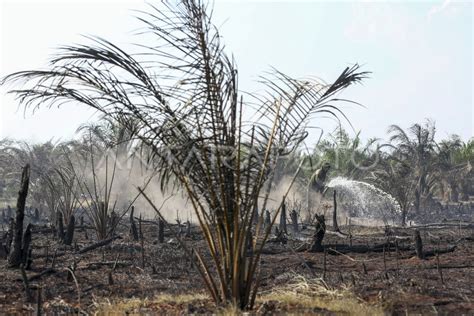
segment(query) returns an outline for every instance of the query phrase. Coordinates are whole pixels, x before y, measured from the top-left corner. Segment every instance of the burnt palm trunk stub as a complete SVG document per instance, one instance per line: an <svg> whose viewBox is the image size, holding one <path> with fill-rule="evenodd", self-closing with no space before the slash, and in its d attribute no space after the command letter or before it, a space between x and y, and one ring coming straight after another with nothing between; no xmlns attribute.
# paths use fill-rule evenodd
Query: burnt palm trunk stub
<svg viewBox="0 0 474 316"><path fill-rule="evenodd" d="M292 224L293 230L294 232L298 232L299 230L298 218L298 214L296 210L292 210L290 213L290 216Z"/></svg>
<svg viewBox="0 0 474 316"><path fill-rule="evenodd" d="M30 255L32 237L31 228L31 224L28 224L23 235L22 244L22 253L21 262L25 267L25 269L29 269L30 264L28 262Z"/></svg>
<svg viewBox="0 0 474 316"><path fill-rule="evenodd" d="M339 232L340 232L340 230L338 226L337 219L337 207L336 190L334 190L333 195L333 225L334 231Z"/></svg>
<svg viewBox="0 0 474 316"><path fill-rule="evenodd" d="M75 227L75 219L74 215L71 215L70 219L69 219L67 227L65 236L64 237L64 244L67 245L71 245L73 240L74 233Z"/></svg>
<svg viewBox="0 0 474 316"><path fill-rule="evenodd" d="M63 215L61 211L58 211L56 216L57 222L57 238L61 241L65 240L64 239L64 230Z"/></svg>
<svg viewBox="0 0 474 316"><path fill-rule="evenodd" d="M420 233L418 230L415 230L414 234L415 246L416 253L419 259L424 259L424 257L422 241Z"/></svg>
<svg viewBox="0 0 474 316"><path fill-rule="evenodd" d="M160 218L158 221L158 241L160 244L164 243L164 221Z"/></svg>
<svg viewBox="0 0 474 316"><path fill-rule="evenodd" d="M11 217L10 216L9 223L9 227L7 233L6 239L6 243L5 245L7 253L8 253L11 251L11 247L13 239L15 228L15 223L13 218Z"/></svg>
<svg viewBox="0 0 474 316"><path fill-rule="evenodd" d="M134 218L134 206L131 207L130 218L130 226L131 224L130 232L131 236L134 241L138 241L139 238L138 233L138 232Z"/></svg>
<svg viewBox="0 0 474 316"><path fill-rule="evenodd" d="M271 215L269 210L265 210L265 214L264 225L265 229L270 229L271 225Z"/></svg>
<svg viewBox="0 0 474 316"><path fill-rule="evenodd" d="M323 241L326 229L325 219L324 215L320 215L316 214L315 216L316 222L315 228L315 232L313 236L313 240L310 247L310 251L313 252L319 252L324 250L322 245L322 241Z"/></svg>
<svg viewBox="0 0 474 316"><path fill-rule="evenodd" d="M7 218L11 218L13 216L11 207L9 204L7 207L7 211L6 216Z"/></svg>
<svg viewBox="0 0 474 316"><path fill-rule="evenodd" d="M23 169L22 173L20 189L18 196L16 214L13 236L12 246L7 260L8 262L8 267L15 268L19 267L22 261L22 249L23 229L24 213L29 184L30 170L29 163Z"/></svg>
<svg viewBox="0 0 474 316"><path fill-rule="evenodd" d="M258 207L256 207L254 212L253 215L252 219L252 223L255 227L258 223L259 219L259 212Z"/></svg>
<svg viewBox="0 0 474 316"><path fill-rule="evenodd" d="M35 208L34 213L33 220L36 224L37 223L40 221L40 213L38 209L39 208Z"/></svg>
<svg viewBox="0 0 474 316"><path fill-rule="evenodd" d="M286 211L286 204L284 200L282 203L282 204L280 216L279 230L282 234L283 233L287 234L287 230L286 219L287 218Z"/></svg>

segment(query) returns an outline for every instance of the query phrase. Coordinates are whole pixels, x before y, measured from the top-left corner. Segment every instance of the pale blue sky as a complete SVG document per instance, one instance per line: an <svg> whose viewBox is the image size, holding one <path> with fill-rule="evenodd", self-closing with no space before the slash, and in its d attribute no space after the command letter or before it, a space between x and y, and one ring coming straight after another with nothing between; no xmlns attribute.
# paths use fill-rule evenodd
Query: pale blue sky
<svg viewBox="0 0 474 316"><path fill-rule="evenodd" d="M364 83L350 88L341 96L364 104L366 108L345 105L345 110L356 130L362 130L363 138L374 137L385 138L388 125L399 124L405 127L429 117L437 122L439 138L455 132L465 139L474 136L472 38L473 5L469 2L443 1L392 1L388 2L324 1L243 1L215 1L215 23L220 26L226 44L235 57L239 67L241 88L255 91L257 76L272 66L294 77L316 76L328 81L334 80L345 67L357 62L363 65L363 69L374 73ZM127 47L127 42L137 41L130 32L140 26L128 9L146 9L143 1L53 1L1 1L0 75L19 70L43 66L53 48L63 44L82 41L78 34L97 34ZM79 124L90 118L91 113L83 108L70 106L54 111L44 110L25 119L21 113L15 113L16 103L1 89L0 137L13 136L41 141L51 138L70 138ZM315 119L311 124L323 127L325 131L332 131L336 125L331 120Z"/></svg>

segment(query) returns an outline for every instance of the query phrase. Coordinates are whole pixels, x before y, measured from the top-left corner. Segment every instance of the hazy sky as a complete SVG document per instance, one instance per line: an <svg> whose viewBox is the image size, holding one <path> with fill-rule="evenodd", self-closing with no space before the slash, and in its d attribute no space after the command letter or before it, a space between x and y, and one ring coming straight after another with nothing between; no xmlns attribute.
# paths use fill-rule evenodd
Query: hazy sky
<svg viewBox="0 0 474 316"><path fill-rule="evenodd" d="M366 108L346 105L344 109L356 130L362 130L362 137L385 137L388 124L399 124L405 128L428 117L435 120L438 128L438 138L454 133L465 139L474 136L473 85L473 6L470 2L444 1L392 1L388 2L352 1L217 1L215 5L215 23L219 25L229 52L233 53L239 66L240 86L246 90L254 90L256 77L273 66L293 77L317 76L329 82L335 79L344 68L357 62L363 65L363 69L372 72L371 78L349 89L341 96L362 103ZM87 42L79 34L101 35L127 49L128 43L140 40L131 33L142 25L133 17L132 9L147 10L146 4L142 0L128 1L103 0L85 1L42 1L0 0L0 77L14 71L43 67L54 48L64 44ZM17 111L17 103L0 88L0 137L13 137L39 141L71 138L78 126L91 118L93 113L83 106L67 105L60 109L42 110L33 115ZM316 118L311 125L322 126L327 133L334 129L335 122Z"/></svg>

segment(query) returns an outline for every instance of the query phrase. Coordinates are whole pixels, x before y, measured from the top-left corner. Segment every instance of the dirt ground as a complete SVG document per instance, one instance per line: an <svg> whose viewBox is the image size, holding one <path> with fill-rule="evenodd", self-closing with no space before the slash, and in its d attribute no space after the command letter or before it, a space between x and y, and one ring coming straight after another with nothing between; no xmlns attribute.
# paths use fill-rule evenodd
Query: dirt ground
<svg viewBox="0 0 474 316"><path fill-rule="evenodd" d="M277 241L269 242L262 257L262 283L255 314L281 314L285 313L330 315L335 314L381 314L474 315L474 225L447 224L442 226L419 227L425 251L440 249L456 246L455 251L429 257L424 260L419 259L413 249L413 228L374 228L350 226L352 238L327 232L324 243L334 245L325 254L297 251L312 234L310 227L295 235L290 232L286 244ZM157 225L147 222L143 226L143 252L141 242L133 242L125 225L119 233L123 237L106 246L79 255L76 251L94 243L93 231L85 228L76 231L74 247L59 245L51 233L44 230L33 233L33 263L27 273L30 280L31 298L27 303L20 271L6 268L6 260L0 258L0 314L34 314L37 302L37 288L41 288L41 306L44 313L97 313L101 314L158 313L178 314L199 313L219 313L206 294L203 282L176 240L167 233L164 244L157 244ZM378 252L338 254L343 245L375 245L396 240L397 247ZM204 242L196 226L185 240L196 249L204 250ZM349 232L349 227L341 226L342 232ZM360 309L344 303L348 296L352 305ZM75 270L73 278L68 269Z"/></svg>

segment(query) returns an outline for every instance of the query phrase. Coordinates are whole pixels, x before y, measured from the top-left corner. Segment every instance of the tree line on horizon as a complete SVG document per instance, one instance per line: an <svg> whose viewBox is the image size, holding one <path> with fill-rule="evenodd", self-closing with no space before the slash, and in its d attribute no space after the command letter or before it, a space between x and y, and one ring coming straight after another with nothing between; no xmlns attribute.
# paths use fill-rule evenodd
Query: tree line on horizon
<svg viewBox="0 0 474 316"><path fill-rule="evenodd" d="M276 165L273 183L277 183L286 176L291 176L301 166L297 179L305 187L314 173L324 163L330 163L329 178L340 177L369 182L393 196L400 205L404 223L409 212L418 214L427 208L433 207L433 202L450 203L467 202L474 193L474 174L472 167L474 160L474 139L463 141L457 134L435 142L436 128L432 120L420 124L416 123L407 129L392 124L388 129L389 143L380 143L377 138L371 138L365 144L361 141L360 132L352 137L347 131L340 127L334 132L323 137L312 149L300 148L287 156L281 157ZM132 159L144 151L144 147L131 138L131 134L125 127L106 120L101 123L88 123L79 128L75 139L55 143L51 141L33 144L23 141L7 139L0 140L0 200L9 201L15 198L18 178L22 166L29 163L32 171L32 184L30 199L30 204L41 209L54 209L55 202L46 198L53 195L51 186L45 185L58 170L62 170L71 163L72 155L82 167L92 155L98 162L107 152L123 159Z"/></svg>

